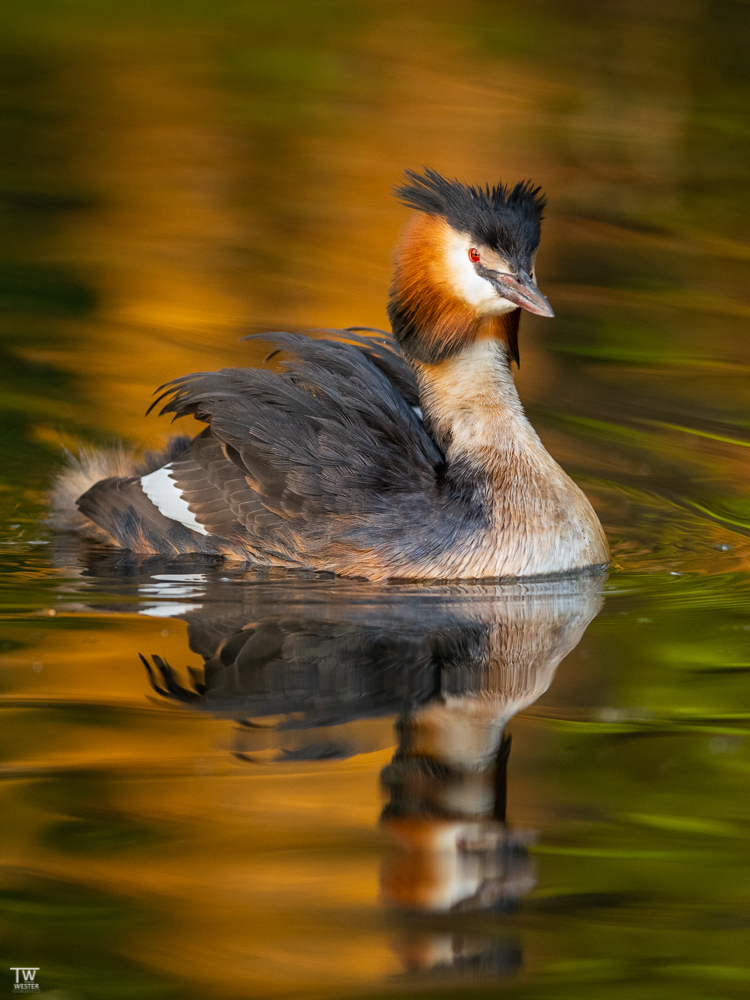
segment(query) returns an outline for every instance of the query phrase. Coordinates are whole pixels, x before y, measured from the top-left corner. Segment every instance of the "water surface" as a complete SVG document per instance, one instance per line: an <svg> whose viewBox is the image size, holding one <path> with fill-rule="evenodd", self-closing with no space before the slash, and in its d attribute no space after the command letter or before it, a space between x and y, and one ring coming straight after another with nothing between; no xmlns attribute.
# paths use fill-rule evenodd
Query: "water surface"
<svg viewBox="0 0 750 1000"><path fill-rule="evenodd" d="M748 127L748 5L737 2L563 2L389 3L131 3L67 0L3 10L0 37L0 208L5 236L0 252L0 681L3 813L0 900L5 967L35 966L42 991L61 997L602 997L740 998L750 990L748 840L750 577ZM159 447L176 428L144 413L154 387L184 372L261 361L238 337L249 331L355 324L384 326L391 248L407 214L388 194L404 167L428 165L470 181L534 177L550 197L537 274L557 319L523 318L519 391L547 447L592 498L614 548L610 576L522 585L377 586L312 576L258 575L206 561L142 561L52 535L44 494L65 448L79 441Z"/></svg>

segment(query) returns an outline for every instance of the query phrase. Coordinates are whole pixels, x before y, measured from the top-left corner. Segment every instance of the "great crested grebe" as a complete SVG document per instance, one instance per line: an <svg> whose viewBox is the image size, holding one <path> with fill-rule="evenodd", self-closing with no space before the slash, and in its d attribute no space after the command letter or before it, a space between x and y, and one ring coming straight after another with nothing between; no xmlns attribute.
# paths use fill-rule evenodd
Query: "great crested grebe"
<svg viewBox="0 0 750 1000"><path fill-rule="evenodd" d="M190 414L209 426L194 439L176 439L163 454L138 467L122 454L84 454L60 477L55 492L56 524L144 554L214 553L268 567L305 568L377 580L392 578L487 578L532 576L605 565L610 560L606 538L590 502L547 452L524 414L509 366L517 361L520 309L552 317L550 305L536 286L534 267L545 199L530 183L476 189L427 169L422 175L409 171L395 194L415 212L398 243L388 308L393 334L356 328L336 331L333 341L282 332L261 335L283 353L280 372L246 367L184 376L161 387L162 413Z"/></svg>

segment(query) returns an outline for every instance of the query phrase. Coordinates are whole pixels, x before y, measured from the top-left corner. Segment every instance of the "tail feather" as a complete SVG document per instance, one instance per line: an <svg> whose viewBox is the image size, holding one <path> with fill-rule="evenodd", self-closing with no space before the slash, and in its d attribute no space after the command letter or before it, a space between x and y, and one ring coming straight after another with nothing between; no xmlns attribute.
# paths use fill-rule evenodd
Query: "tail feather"
<svg viewBox="0 0 750 1000"><path fill-rule="evenodd" d="M83 514L78 508L77 500L99 481L113 477L143 476L155 471L170 462L184 451L192 440L185 435L171 439L162 452L150 452L140 455L121 446L105 449L96 449L81 444L77 457L66 451L67 466L58 475L51 492L52 515L50 521L53 527L66 531L75 531L96 540L113 541L112 537Z"/></svg>

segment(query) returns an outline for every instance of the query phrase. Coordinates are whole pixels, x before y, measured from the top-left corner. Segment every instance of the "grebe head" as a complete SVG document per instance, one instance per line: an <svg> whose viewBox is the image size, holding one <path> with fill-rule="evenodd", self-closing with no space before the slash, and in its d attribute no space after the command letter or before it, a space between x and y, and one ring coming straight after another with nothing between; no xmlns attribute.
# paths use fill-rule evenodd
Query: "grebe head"
<svg viewBox="0 0 750 1000"><path fill-rule="evenodd" d="M405 205L416 210L396 249L395 271L388 308L394 332L406 354L421 362L433 364L450 357L484 336L496 336L505 341L511 357L518 362L517 336L519 308L547 317L555 315L535 282L535 259L539 244L545 200L539 188L525 181L510 189L500 184L478 188L447 179L429 168L422 175L407 170L407 181L394 192Z"/></svg>

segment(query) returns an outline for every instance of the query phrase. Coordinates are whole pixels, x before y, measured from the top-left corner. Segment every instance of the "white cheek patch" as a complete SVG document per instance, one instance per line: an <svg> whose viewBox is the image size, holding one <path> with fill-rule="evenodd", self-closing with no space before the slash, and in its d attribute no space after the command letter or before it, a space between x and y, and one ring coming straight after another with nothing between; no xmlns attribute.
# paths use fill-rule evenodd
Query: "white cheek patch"
<svg viewBox="0 0 750 1000"><path fill-rule="evenodd" d="M204 535L210 534L205 527L199 523L183 497L176 483L169 475L172 466L169 464L145 476L141 477L140 481L142 489L149 499L165 517L178 522L195 531Z"/></svg>
<svg viewBox="0 0 750 1000"><path fill-rule="evenodd" d="M446 253L447 272L457 296L462 299L482 313L488 315L495 315L509 312L517 308L515 304L499 296L489 281L478 274L467 255L472 243L458 234L452 234Z"/></svg>

